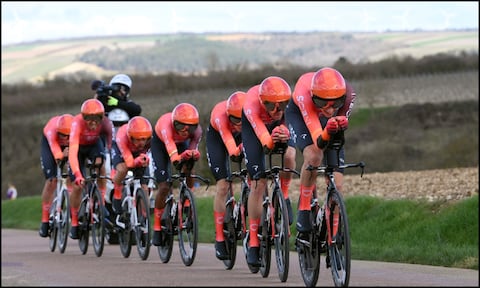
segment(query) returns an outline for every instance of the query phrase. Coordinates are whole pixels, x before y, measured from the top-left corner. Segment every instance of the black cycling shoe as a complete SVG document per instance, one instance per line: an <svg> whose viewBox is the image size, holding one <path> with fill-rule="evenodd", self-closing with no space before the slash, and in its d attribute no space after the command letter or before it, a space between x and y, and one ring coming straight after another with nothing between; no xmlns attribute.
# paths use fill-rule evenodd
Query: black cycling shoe
<svg viewBox="0 0 480 288"><path fill-rule="evenodd" d="M154 231L152 241L152 245L157 246L164 246L164 239L162 231Z"/></svg>
<svg viewBox="0 0 480 288"><path fill-rule="evenodd" d="M75 240L78 239L79 239L78 226L72 226L70 230L70 235L69 233L70 238Z"/></svg>
<svg viewBox="0 0 480 288"><path fill-rule="evenodd" d="M47 222L42 222L40 227L39 232L40 237L43 237L44 238L49 236L48 229L49 231L49 223Z"/></svg>
<svg viewBox="0 0 480 288"><path fill-rule="evenodd" d="M215 253L216 257L220 260L226 260L230 259L230 254L229 256L226 249L226 245L225 241L215 241Z"/></svg>
<svg viewBox="0 0 480 288"><path fill-rule="evenodd" d="M311 211L307 210L299 210L297 214L297 219L296 228L298 232L305 233L309 233L312 229Z"/></svg>
<svg viewBox="0 0 480 288"><path fill-rule="evenodd" d="M259 256L259 247L251 247L248 249L247 256L247 264L252 266L255 267L259 267L261 266L261 262Z"/></svg>

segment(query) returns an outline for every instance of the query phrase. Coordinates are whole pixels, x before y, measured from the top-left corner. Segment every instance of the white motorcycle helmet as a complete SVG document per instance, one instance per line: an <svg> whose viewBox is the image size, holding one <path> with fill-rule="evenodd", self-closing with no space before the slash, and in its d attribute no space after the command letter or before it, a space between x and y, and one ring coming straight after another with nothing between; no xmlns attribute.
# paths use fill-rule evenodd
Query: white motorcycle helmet
<svg viewBox="0 0 480 288"><path fill-rule="evenodd" d="M119 108L116 108L108 112L108 117L112 122L115 127L118 127L128 122L130 118L129 117L128 113L124 110Z"/></svg>
<svg viewBox="0 0 480 288"><path fill-rule="evenodd" d="M124 74L117 74L111 79L109 84L110 86L114 84L121 84L127 86L130 90L132 86L132 81L130 77L128 75Z"/></svg>

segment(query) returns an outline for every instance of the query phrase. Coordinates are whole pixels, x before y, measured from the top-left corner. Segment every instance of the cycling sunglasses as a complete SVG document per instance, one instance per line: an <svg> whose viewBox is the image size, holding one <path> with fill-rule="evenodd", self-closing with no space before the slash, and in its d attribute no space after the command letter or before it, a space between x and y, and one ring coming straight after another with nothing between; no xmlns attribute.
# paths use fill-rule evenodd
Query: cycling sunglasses
<svg viewBox="0 0 480 288"><path fill-rule="evenodd" d="M280 111L285 110L286 107L289 101L287 100L288 101L276 102L271 102L267 101L263 102L264 106L266 107L267 111L274 111L277 106L277 111Z"/></svg>
<svg viewBox="0 0 480 288"><path fill-rule="evenodd" d="M230 115L229 118L230 122L234 124L235 125L240 125L241 123L241 118L240 118Z"/></svg>
<svg viewBox="0 0 480 288"><path fill-rule="evenodd" d="M182 123L178 121L174 121L174 126L175 130L179 132L183 132L187 130L187 128L189 133L193 133L196 129L198 125L199 124L193 124L195 125Z"/></svg>
<svg viewBox="0 0 480 288"><path fill-rule="evenodd" d="M336 109L341 107L344 105L346 96L344 95L339 98L332 100L328 99L324 99L319 97L315 95L313 95L312 98L312 100L317 108L326 108L331 106L332 107Z"/></svg>
<svg viewBox="0 0 480 288"><path fill-rule="evenodd" d="M64 134L59 132L57 134L59 138L64 139L70 138L69 137L69 135L68 134Z"/></svg>
<svg viewBox="0 0 480 288"><path fill-rule="evenodd" d="M99 114L90 114L86 115L82 115L84 120L87 121L101 122L103 118L103 115Z"/></svg>

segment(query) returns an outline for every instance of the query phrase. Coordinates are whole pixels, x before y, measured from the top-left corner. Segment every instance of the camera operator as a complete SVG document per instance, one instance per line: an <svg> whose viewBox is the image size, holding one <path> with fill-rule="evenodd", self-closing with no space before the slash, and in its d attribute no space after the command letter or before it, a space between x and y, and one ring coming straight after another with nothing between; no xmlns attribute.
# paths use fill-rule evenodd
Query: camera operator
<svg viewBox="0 0 480 288"><path fill-rule="evenodd" d="M116 74L110 81L108 87L103 81L97 80L93 81L91 88L97 92L94 97L101 101L105 108L105 113L112 122L115 128L117 128L126 123L132 118L141 114L141 106L134 102L129 97L132 84L131 78L125 74Z"/></svg>

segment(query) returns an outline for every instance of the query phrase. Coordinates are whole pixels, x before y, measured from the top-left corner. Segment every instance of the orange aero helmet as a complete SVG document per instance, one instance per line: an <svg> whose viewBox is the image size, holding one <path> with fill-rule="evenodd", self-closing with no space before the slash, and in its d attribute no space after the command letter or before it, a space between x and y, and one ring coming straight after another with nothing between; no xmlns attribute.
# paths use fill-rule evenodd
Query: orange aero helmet
<svg viewBox="0 0 480 288"><path fill-rule="evenodd" d="M334 99L342 97L346 92L346 86L345 81L341 73L336 70L332 68L326 67L328 68L323 68L317 71L312 78L311 89L312 96L319 97L323 99Z"/></svg>
<svg viewBox="0 0 480 288"><path fill-rule="evenodd" d="M85 101L84 101L81 107L81 111L82 115L98 115L103 117L104 113L104 107L102 103L99 100L95 99L89 99Z"/></svg>
<svg viewBox="0 0 480 288"><path fill-rule="evenodd" d="M291 96L291 89L287 82L283 79L279 77L275 76L270 76L263 80L259 87L259 95L261 102L271 102L275 103L278 102L282 102L290 100Z"/></svg>
<svg viewBox="0 0 480 288"><path fill-rule="evenodd" d="M144 117L140 116L136 116L131 119L130 120L127 125L127 135L131 138L136 139L140 139L151 138L152 136L152 128L151 123Z"/></svg>
<svg viewBox="0 0 480 288"><path fill-rule="evenodd" d="M192 104L186 103L180 103L173 109L172 114L172 123L173 125L175 121L185 124L194 125L198 125L199 121L199 114L197 110Z"/></svg>
<svg viewBox="0 0 480 288"><path fill-rule="evenodd" d="M71 127L72 122L74 117L70 114L62 114L58 119L56 125L56 129L57 133L60 133L64 135L70 135Z"/></svg>
<svg viewBox="0 0 480 288"><path fill-rule="evenodd" d="M232 94L229 97L227 101L227 113L230 117L231 116L238 118L241 118L243 104L246 98L246 93L241 91L237 91Z"/></svg>

